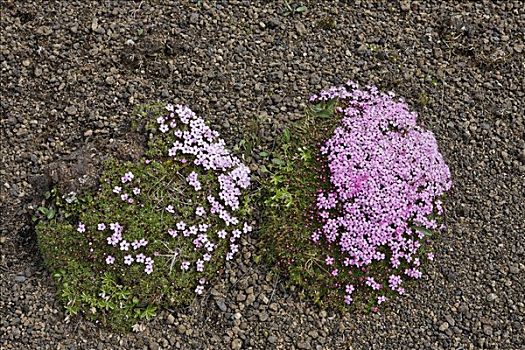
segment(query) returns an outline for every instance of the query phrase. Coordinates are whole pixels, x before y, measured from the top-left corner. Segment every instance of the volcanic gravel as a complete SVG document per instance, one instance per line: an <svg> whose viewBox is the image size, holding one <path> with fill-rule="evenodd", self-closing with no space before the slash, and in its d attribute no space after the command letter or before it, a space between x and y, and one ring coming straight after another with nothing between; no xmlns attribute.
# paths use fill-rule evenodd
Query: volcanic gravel
<svg viewBox="0 0 525 350"><path fill-rule="evenodd" d="M1 1L0 43L1 118L0 349L484 349L525 349L525 241L525 59L525 12L522 1L382 1L306 1L307 12L290 13L285 1L230 1L226 4L209 1ZM129 145L114 147L129 134L130 115L135 105L161 101L187 104L219 130L231 148L244 137L257 143L252 153L271 149L282 128L302 115L308 97L321 89L350 80L373 85L400 94L419 115L419 122L434 132L453 175L454 187L447 199L447 229L433 244L436 260L426 268L423 280L409 286L407 295L392 301L375 313L338 314L304 302L263 264L255 264L252 257L258 254L256 234L244 242L243 257L228 266L225 275L189 308L164 311L138 331L119 335L76 316L68 320L55 297L56 289L39 256L31 217L49 183L48 167L76 166L77 175L93 168L89 160L127 151ZM255 171L263 163L255 157L246 159ZM288 1L293 10L299 4Z"/></svg>

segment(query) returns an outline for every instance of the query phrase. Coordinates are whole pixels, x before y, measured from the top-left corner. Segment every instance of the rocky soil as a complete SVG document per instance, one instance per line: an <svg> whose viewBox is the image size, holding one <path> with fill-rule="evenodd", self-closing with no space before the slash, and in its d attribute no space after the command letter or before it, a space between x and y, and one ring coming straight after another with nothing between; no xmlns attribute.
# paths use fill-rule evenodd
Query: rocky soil
<svg viewBox="0 0 525 350"><path fill-rule="evenodd" d="M520 1L305 1L306 11L292 1L229 1L227 5L212 1L24 1L2 0L0 10L1 154L0 303L0 349L485 349L525 349L525 119L525 11ZM54 286L40 259L31 220L34 207L49 184L45 169L70 164L76 175L88 172L98 163L88 160L116 153L126 158L130 115L135 105L157 101L184 103L211 122L233 146L243 138L256 143L254 153L270 147L285 124L300 117L310 93L350 79L397 92L420 114L420 122L435 133L453 175L455 187L447 200L448 230L434 243L436 258L421 282L410 287L408 295L393 301L377 313L340 315L305 303L264 265L254 264L252 256L257 254L257 235L245 242L244 256L226 270L226 280L217 282L206 296L185 309L165 310L154 321L129 334L115 334L77 317L67 320L56 299ZM254 169L262 164L256 157L250 160Z"/></svg>

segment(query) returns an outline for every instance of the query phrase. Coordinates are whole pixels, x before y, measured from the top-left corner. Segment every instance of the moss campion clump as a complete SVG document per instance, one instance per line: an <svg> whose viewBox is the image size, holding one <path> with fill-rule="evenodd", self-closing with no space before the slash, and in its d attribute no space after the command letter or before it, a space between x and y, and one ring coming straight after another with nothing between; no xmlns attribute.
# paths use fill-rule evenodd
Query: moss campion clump
<svg viewBox="0 0 525 350"><path fill-rule="evenodd" d="M67 202L59 215L37 226L38 241L44 258L57 283L60 296L69 314L81 313L115 328L127 328L138 320L152 317L159 306L174 306L188 304L203 291L207 283L224 265L226 260L232 260L239 250L241 237L252 230L248 218L250 211L244 191L250 186L250 170L226 149L224 141L187 107L169 105L145 108L140 115L147 119L146 128L151 134L145 160L139 163L108 161L100 181L100 189L95 193L66 198Z"/></svg>
<svg viewBox="0 0 525 350"><path fill-rule="evenodd" d="M312 107L309 115L290 132L282 147L282 164L269 179L262 236L269 245L268 256L283 267L294 282L304 287L303 291L315 300L335 304L351 304L357 299L371 306L383 303L391 293L404 294L404 280L421 278L421 260L434 258L431 253L424 255L424 243L431 233L439 229L438 217L443 212L441 198L451 186L450 172L438 150L434 135L416 125L416 113L409 111L406 104L393 98L393 94L382 94L374 88L360 89L352 82L345 86L335 87L311 97Z"/></svg>

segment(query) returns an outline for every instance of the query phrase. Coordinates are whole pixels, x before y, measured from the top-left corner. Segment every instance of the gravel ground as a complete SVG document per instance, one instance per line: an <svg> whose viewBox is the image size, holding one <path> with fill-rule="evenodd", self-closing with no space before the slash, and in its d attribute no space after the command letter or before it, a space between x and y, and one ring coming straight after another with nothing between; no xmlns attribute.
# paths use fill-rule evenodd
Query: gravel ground
<svg viewBox="0 0 525 350"><path fill-rule="evenodd" d="M285 1L230 1L227 7L210 1L175 1L172 6L155 1L2 1L0 28L1 116L0 349L515 349L525 349L525 263L525 120L525 64L524 60L525 12L519 1L488 2L392 1L376 4L366 1L308 1L308 13L286 14ZM421 282L409 288L409 294L382 308L378 314L338 315L303 302L264 266L255 265L250 256L256 254L256 236L245 242L244 257L227 268L225 281L216 284L205 297L183 310L166 310L140 332L118 335L76 317L65 323L65 316L54 297L55 289L40 260L31 223L31 207L47 185L44 175L45 168L57 161L75 165L85 153L100 155L114 152L114 145L127 134L129 115L135 105L159 100L185 103L212 122L233 147L241 135L258 136L260 149L268 149L284 124L299 117L310 94L350 79L396 91L420 114L420 122L435 133L452 172L456 184L448 199L448 230L435 243L436 258ZM261 163L252 160L254 170Z"/></svg>

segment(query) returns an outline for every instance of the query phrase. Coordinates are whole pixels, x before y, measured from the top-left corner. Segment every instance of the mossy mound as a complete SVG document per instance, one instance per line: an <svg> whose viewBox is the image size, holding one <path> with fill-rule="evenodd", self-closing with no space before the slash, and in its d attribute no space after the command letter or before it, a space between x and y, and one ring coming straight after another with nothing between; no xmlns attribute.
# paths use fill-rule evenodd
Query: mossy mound
<svg viewBox="0 0 525 350"><path fill-rule="evenodd" d="M37 224L38 241L45 263L56 282L59 296L68 314L82 314L112 328L125 330L142 319L148 319L154 316L159 307L188 305L200 294L208 283L238 251L241 236L249 233L252 227L247 223L250 213L245 189L249 186L249 170L224 148L224 142L187 108L157 105L142 108L137 112L139 121L150 134L146 158L137 163L106 160L98 191L77 196L54 193L41 211L48 217ZM181 149L173 149L177 142Z"/></svg>

